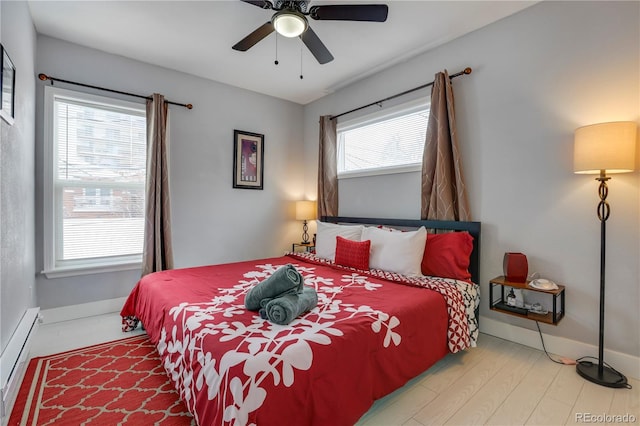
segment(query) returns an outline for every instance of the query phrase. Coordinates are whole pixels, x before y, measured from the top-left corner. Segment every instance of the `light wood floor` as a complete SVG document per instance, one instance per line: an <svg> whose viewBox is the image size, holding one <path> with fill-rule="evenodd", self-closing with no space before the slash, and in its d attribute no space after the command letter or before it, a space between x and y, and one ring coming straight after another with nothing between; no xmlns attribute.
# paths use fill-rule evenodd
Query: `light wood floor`
<svg viewBox="0 0 640 426"><path fill-rule="evenodd" d="M611 422L607 424L640 424L640 380L630 379L633 389L613 389L592 384L578 376L574 366L559 365L549 360L543 352L481 333L478 347L458 354L450 354L427 371L400 389L376 402L356 425L361 426L379 425L383 426L402 425L412 426L429 425L470 425L477 424L500 425L556 425L590 423L601 424L616 418L603 416L627 416L631 421ZM130 336L120 332L120 318L116 313L40 326L32 347L32 356L45 355Z"/></svg>

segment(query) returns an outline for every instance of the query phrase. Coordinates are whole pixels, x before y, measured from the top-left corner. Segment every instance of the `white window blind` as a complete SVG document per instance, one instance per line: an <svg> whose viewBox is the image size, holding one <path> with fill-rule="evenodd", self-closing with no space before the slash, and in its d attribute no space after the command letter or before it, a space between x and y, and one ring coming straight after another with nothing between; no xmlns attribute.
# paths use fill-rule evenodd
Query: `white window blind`
<svg viewBox="0 0 640 426"><path fill-rule="evenodd" d="M338 148L338 173L339 177L379 174L419 168L422 161L429 111L429 104L424 99L399 106L390 110L381 111L337 126Z"/></svg>
<svg viewBox="0 0 640 426"><path fill-rule="evenodd" d="M48 95L50 144L51 186L50 207L49 254L45 260L45 269L52 270L89 267L140 261L143 245L144 223L144 194L146 159L146 119L143 105L66 91L54 91Z"/></svg>

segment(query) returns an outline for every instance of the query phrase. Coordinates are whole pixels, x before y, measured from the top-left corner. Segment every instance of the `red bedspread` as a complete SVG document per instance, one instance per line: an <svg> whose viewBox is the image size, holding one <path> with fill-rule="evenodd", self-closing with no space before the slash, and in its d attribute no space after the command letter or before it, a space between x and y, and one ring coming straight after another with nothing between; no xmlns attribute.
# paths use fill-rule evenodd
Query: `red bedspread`
<svg viewBox="0 0 640 426"><path fill-rule="evenodd" d="M200 425L252 424L261 425L352 425L367 411L375 400L400 387L448 353L447 331L449 319L446 300L436 291L396 283L355 272L309 262L300 257L286 257L167 271L151 274L141 279L132 291L121 312L123 318L135 317L141 320L152 342L156 344L165 368L183 400ZM244 297L249 289L286 263L292 263L303 274L305 285L312 286L318 292L318 307L286 326L274 325L244 307Z"/></svg>

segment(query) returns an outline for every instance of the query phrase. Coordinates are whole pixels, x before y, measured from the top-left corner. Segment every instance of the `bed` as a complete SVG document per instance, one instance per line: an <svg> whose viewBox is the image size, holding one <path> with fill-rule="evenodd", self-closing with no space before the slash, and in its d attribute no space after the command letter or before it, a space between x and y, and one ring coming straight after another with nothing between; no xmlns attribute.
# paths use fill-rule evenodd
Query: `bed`
<svg viewBox="0 0 640 426"><path fill-rule="evenodd" d="M183 401L199 425L352 425L370 408L374 401L400 387L448 354L475 346L478 330L477 324L480 223L323 217L318 225L317 253L288 253L280 257L164 271L147 275L138 282L127 299L121 313L124 331L135 329L141 321L160 355L165 369ZM378 231L385 230L395 238L414 238L415 229L450 230L469 235L472 242L463 267L468 269L468 279L432 276L409 275L379 268L360 269L342 261L342 246L333 247L339 251L334 258L321 257L321 243L333 235L320 230L320 223L339 229L367 224L366 231L387 238ZM249 290L281 267L292 264L304 278L304 285L314 288L318 297L318 306L287 325L274 324L245 308L244 298ZM440 256L434 251L438 244L426 238L421 256L423 262L427 255ZM370 253L380 253L380 246L370 245ZM439 253L452 249L445 244Z"/></svg>

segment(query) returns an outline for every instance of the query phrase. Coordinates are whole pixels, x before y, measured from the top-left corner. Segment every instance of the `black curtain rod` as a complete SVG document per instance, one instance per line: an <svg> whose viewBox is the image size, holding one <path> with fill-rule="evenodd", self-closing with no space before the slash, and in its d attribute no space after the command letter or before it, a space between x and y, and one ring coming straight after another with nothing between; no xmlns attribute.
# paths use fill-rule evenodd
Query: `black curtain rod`
<svg viewBox="0 0 640 426"><path fill-rule="evenodd" d="M49 80L53 82L60 82L90 88L96 89L113 93L115 93L146 99L152 99L152 97L125 92L101 87L87 84L70 81L49 76L41 72L38 76L40 80L44 81ZM166 103L170 104L184 107L190 110L193 108L193 104L186 104L169 101L165 100Z"/></svg>
<svg viewBox="0 0 640 426"><path fill-rule="evenodd" d="M371 103L348 111L342 113L329 118L332 120L336 119L342 116L374 105L378 105L384 102L407 94L416 91L433 85L434 81L405 91L388 97ZM449 78L452 79L459 76L464 75L470 74L472 71L472 69L468 67L463 70L463 71L450 75Z"/></svg>

